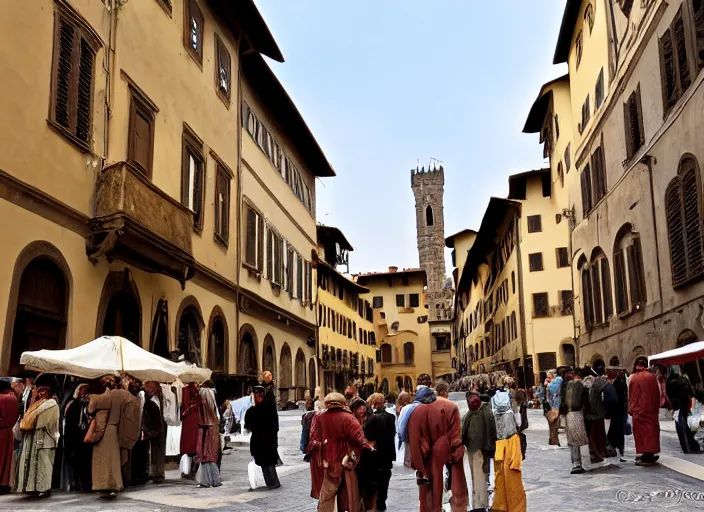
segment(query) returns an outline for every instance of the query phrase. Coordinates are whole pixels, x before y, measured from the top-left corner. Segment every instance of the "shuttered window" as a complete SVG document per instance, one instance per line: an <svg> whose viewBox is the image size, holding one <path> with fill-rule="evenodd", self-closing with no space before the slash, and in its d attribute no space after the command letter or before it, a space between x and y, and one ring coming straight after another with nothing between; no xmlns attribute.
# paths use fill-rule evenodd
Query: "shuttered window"
<svg viewBox="0 0 704 512"><path fill-rule="evenodd" d="M624 105L624 115L627 153L627 158L631 159L644 143L644 132L640 91L640 85L638 85L635 91L632 92L628 100Z"/></svg>
<svg viewBox="0 0 704 512"><path fill-rule="evenodd" d="M56 2L56 11L55 16L50 121L55 128L83 151L90 151L92 136L93 84L96 53L100 46L97 40L79 16L65 2Z"/></svg>
<svg viewBox="0 0 704 512"><path fill-rule="evenodd" d="M588 331L594 324L594 313L592 291L592 283L589 268L584 268L581 273L582 295L582 302L585 326Z"/></svg>
<svg viewBox="0 0 704 512"><path fill-rule="evenodd" d="M599 200L605 196L607 189L605 164L603 147L599 146L595 150L591 157L592 179L592 188L593 186L592 194L593 204L596 204Z"/></svg>
<svg viewBox="0 0 704 512"><path fill-rule="evenodd" d="M379 309L383 308L383 297L381 296L377 296L373 297L373 308L375 309Z"/></svg>
<svg viewBox="0 0 704 512"><path fill-rule="evenodd" d="M598 110L603 103L604 95L604 82L603 67L599 73L597 81L595 87L595 109Z"/></svg>
<svg viewBox="0 0 704 512"><path fill-rule="evenodd" d="M231 95L231 58L230 54L221 38L216 34L215 34L216 70L216 82L217 90L221 97L229 102Z"/></svg>
<svg viewBox="0 0 704 512"><path fill-rule="evenodd" d="M268 225L266 228L266 268L265 277L270 280L273 280L274 258L274 250L275 242L274 240L275 234Z"/></svg>
<svg viewBox="0 0 704 512"><path fill-rule="evenodd" d="M573 294L572 290L560 290L560 295L561 315L566 316L573 314Z"/></svg>
<svg viewBox="0 0 704 512"><path fill-rule="evenodd" d="M184 37L184 43L190 55L202 67L204 25L204 18L196 0L184 0L185 8Z"/></svg>
<svg viewBox="0 0 704 512"><path fill-rule="evenodd" d="M203 152L203 143L189 130L185 128L183 136L182 163L182 177L181 198L182 204L193 212L194 225L194 229L198 232L202 231L203 223L203 210L205 178L205 160Z"/></svg>
<svg viewBox="0 0 704 512"><path fill-rule="evenodd" d="M543 262L542 253L534 253L529 255L529 267L531 272L539 271L543 271Z"/></svg>
<svg viewBox="0 0 704 512"><path fill-rule="evenodd" d="M693 18L695 26L696 46L696 54L698 57L698 66L700 70L704 65L704 0L691 0Z"/></svg>
<svg viewBox="0 0 704 512"><path fill-rule="evenodd" d="M297 276L296 285L296 293L295 298L302 299L303 297L303 261L300 254L296 254L296 278Z"/></svg>
<svg viewBox="0 0 704 512"><path fill-rule="evenodd" d="M664 109L666 115L691 84L692 79L690 71L690 63L687 46L687 28L683 15L682 7L680 7L669 28L665 32L659 42L661 69L661 75Z"/></svg>
<svg viewBox="0 0 704 512"><path fill-rule="evenodd" d="M586 217L592 209L591 174L590 165L588 164L582 172L580 177L581 187L582 202L583 212L583 217Z"/></svg>
<svg viewBox="0 0 704 512"><path fill-rule="evenodd" d="M567 147L565 149L564 156L565 168L565 172L568 174L571 168L571 143L568 143Z"/></svg>
<svg viewBox="0 0 704 512"><path fill-rule="evenodd" d="M130 102L130 111L128 135L128 161L139 171L151 179L152 173L153 152L154 140L155 110L142 94L130 86L131 99Z"/></svg>
<svg viewBox="0 0 704 512"><path fill-rule="evenodd" d="M405 307L405 295L401 294L397 294L396 297L396 306L401 308Z"/></svg>
<svg viewBox="0 0 704 512"><path fill-rule="evenodd" d="M223 166L218 163L216 167L215 198L215 238L227 246L229 239L230 196L231 177L229 173Z"/></svg>
<svg viewBox="0 0 704 512"><path fill-rule="evenodd" d="M619 4L622 11L627 18L630 14L632 8L633 2L633 0L618 0L618 4Z"/></svg>
<svg viewBox="0 0 704 512"><path fill-rule="evenodd" d="M614 254L614 275L616 299L616 308L617 314L622 314L628 312L628 297L626 275L626 266L624 253L621 249Z"/></svg>
<svg viewBox="0 0 704 512"><path fill-rule="evenodd" d="M548 293L536 293L532 295L533 299L533 317L544 317L549 315Z"/></svg>
<svg viewBox="0 0 704 512"><path fill-rule="evenodd" d="M613 314L613 299L611 283L611 276L609 262L605 257L598 261L601 274L602 284L602 296L604 311L604 321L607 323Z"/></svg>
<svg viewBox="0 0 704 512"><path fill-rule="evenodd" d="M419 307L419 294L415 293L417 294L410 294L409 297L409 307L414 308L415 308Z"/></svg>
<svg viewBox="0 0 704 512"><path fill-rule="evenodd" d="M634 311L642 308L646 303L646 292L644 271L640 238L634 238L631 246L626 248L628 263L629 284L630 292L631 306Z"/></svg>
<svg viewBox="0 0 704 512"><path fill-rule="evenodd" d="M562 268L570 266L568 250L565 246L562 248L557 248L556 251L557 268Z"/></svg>
<svg viewBox="0 0 704 512"><path fill-rule="evenodd" d="M670 182L666 191L666 208L671 259L673 286L680 286L704 274L704 251L702 243L701 197L699 172L696 160L691 155L682 159L677 177Z"/></svg>
<svg viewBox="0 0 704 512"><path fill-rule="evenodd" d="M580 135L586 128L586 126L590 119L590 100L588 94L582 106L581 118Z"/></svg>
<svg viewBox="0 0 704 512"><path fill-rule="evenodd" d="M263 262L263 252L264 224L261 216L255 209L248 205L246 207L246 229L245 252L245 263L254 269L261 270Z"/></svg>
<svg viewBox="0 0 704 512"><path fill-rule="evenodd" d="M281 237L274 233L273 263L273 279L272 279L275 284L282 285L283 265L283 241Z"/></svg>
<svg viewBox="0 0 704 512"><path fill-rule="evenodd" d="M537 232L541 232L542 230L541 215L532 215L527 217L528 223L528 232L530 233Z"/></svg>

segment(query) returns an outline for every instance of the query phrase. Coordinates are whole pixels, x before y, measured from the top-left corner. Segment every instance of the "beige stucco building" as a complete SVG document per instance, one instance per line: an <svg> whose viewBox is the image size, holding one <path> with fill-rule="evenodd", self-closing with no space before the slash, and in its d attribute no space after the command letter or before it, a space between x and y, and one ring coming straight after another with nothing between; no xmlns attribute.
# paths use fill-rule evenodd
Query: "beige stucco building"
<svg viewBox="0 0 704 512"><path fill-rule="evenodd" d="M345 387L353 382L358 388L361 395L366 396L376 390L377 379L375 361L377 344L371 304L366 296L369 290L338 270L338 266L349 265L349 252L354 251L353 247L338 228L318 225L318 250L316 262L318 292L318 356L320 364L322 394L326 394L332 391L344 392Z"/></svg>
<svg viewBox="0 0 704 512"><path fill-rule="evenodd" d="M215 0L151 0L145 1L39 0L31 2L4 2L0 8L0 29L12 51L3 58L6 71L0 98L0 139L5 150L0 159L0 212L5 222L0 268L2 339L2 373L17 373L20 352L27 349L75 347L103 334L120 334L161 356L179 355L210 367L221 375L238 376L228 392L238 392L265 367L275 371L284 399L315 384L314 338L315 322L312 253L316 246L314 177L335 175L297 110L260 54L282 61L283 57L251 0L232 3ZM289 281L274 284L268 270L268 233L276 233L288 257L274 265ZM250 215L250 204L259 214L259 219ZM257 116L253 135L251 110Z"/></svg>
<svg viewBox="0 0 704 512"><path fill-rule="evenodd" d="M374 328L378 345L377 362L379 367L377 388L385 394L391 391L397 392L402 389L415 392L418 376L424 373L433 376L432 355L425 288L427 283L426 274L423 269L400 269L391 266L387 272L361 274L356 277L357 283L369 289L362 297L372 303Z"/></svg>
<svg viewBox="0 0 704 512"><path fill-rule="evenodd" d="M572 214L571 256L575 293L576 332L580 364L590 364L597 360L631 367L636 356L670 349L703 337L704 286L700 279L704 273L704 254L702 238L702 188L699 162L704 156L704 147L698 138L704 94L700 86L704 77L701 58L703 19L700 3L689 0L633 2L609 0L567 1L554 61L568 64L571 107L559 106L557 110L572 113L571 131L574 171L580 175L568 186L568 198ZM696 366L689 371L695 382L702 382Z"/></svg>

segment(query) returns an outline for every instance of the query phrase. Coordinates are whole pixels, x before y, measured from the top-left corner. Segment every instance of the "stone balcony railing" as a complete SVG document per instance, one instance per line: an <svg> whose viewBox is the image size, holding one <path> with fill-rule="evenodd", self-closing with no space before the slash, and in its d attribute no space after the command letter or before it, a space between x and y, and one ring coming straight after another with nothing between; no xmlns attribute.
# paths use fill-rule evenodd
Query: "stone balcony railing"
<svg viewBox="0 0 704 512"><path fill-rule="evenodd" d="M125 162L120 162L103 169L97 178L94 201L95 215L91 223L91 232L87 242L87 252L90 260L95 263L104 254L109 260L119 259L148 272L161 273L177 279L182 285L193 276L194 259L192 254L193 216L192 212L154 185L148 178Z"/></svg>

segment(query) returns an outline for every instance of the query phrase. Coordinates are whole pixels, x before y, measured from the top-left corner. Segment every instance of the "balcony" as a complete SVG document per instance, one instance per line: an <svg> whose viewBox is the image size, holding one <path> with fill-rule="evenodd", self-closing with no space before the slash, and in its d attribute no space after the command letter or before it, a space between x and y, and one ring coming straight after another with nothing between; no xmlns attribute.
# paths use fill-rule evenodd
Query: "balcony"
<svg viewBox="0 0 704 512"><path fill-rule="evenodd" d="M125 162L119 162L102 170L97 178L94 201L95 215L91 222L91 232L87 240L86 251L90 260L95 264L103 254L109 261L118 259L148 272L165 274L179 281L183 287L193 274L194 261L192 250L193 216L189 210L162 191L138 171Z"/></svg>

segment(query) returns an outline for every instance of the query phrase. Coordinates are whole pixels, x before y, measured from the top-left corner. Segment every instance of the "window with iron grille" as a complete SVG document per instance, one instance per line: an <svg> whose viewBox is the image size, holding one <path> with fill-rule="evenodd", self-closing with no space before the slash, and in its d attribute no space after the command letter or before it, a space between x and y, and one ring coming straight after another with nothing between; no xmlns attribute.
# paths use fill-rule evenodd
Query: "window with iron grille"
<svg viewBox="0 0 704 512"><path fill-rule="evenodd" d="M152 169L154 138L154 130L156 111L151 102L139 91L134 87L130 87L131 98L130 99L130 112L128 134L128 161L139 171L149 178L152 176Z"/></svg>
<svg viewBox="0 0 704 512"><path fill-rule="evenodd" d="M405 307L405 295L401 294L397 294L396 297L396 306L399 307Z"/></svg>
<svg viewBox="0 0 704 512"><path fill-rule="evenodd" d="M557 268L562 268L570 266L568 250L565 246L561 248L557 248L556 250Z"/></svg>
<svg viewBox="0 0 704 512"><path fill-rule="evenodd" d="M659 45L664 111L666 115L691 84L692 80L690 69L690 57L688 52L687 35L688 31L681 6L670 26L659 40Z"/></svg>
<svg viewBox="0 0 704 512"><path fill-rule="evenodd" d="M419 294L410 294L409 297L409 307L414 308L420 307L419 306Z"/></svg>
<svg viewBox="0 0 704 512"><path fill-rule="evenodd" d="M702 199L700 189L701 185L698 164L695 158L691 155L687 155L681 159L677 176L671 181L666 190L665 199L665 207L667 218L671 263L672 281L674 287L678 287L704 275L704 245L703 247L701 204Z"/></svg>
<svg viewBox="0 0 704 512"><path fill-rule="evenodd" d="M51 90L50 125L85 153L90 151L92 140L92 120L95 58L100 45L93 32L66 2L57 2L54 23L54 45Z"/></svg>
<svg viewBox="0 0 704 512"><path fill-rule="evenodd" d="M528 233L538 232L542 232L542 224L540 215L532 215L527 217L528 223Z"/></svg>
<svg viewBox="0 0 704 512"><path fill-rule="evenodd" d="M639 84L629 97L628 101L624 105L624 116L627 156L628 159L632 158L638 150L645 142L640 90Z"/></svg>
<svg viewBox="0 0 704 512"><path fill-rule="evenodd" d="M201 232L203 227L203 211L205 184L205 159L203 151L203 142L189 129L184 127L182 146L182 167L181 200L183 205L193 212L193 226L195 231Z"/></svg>
<svg viewBox="0 0 704 512"><path fill-rule="evenodd" d="M216 89L220 97L227 103L229 103L231 96L231 55L220 37L216 32L215 37L215 59L216 65L215 69L216 75Z"/></svg>
<svg viewBox="0 0 704 512"><path fill-rule="evenodd" d="M545 317L549 315L548 293L536 293L532 295L533 299L533 317Z"/></svg>
<svg viewBox="0 0 704 512"><path fill-rule="evenodd" d="M196 0L184 0L185 8L184 39L185 46L191 56L198 64L202 66L204 27L204 18Z"/></svg>
<svg viewBox="0 0 704 512"><path fill-rule="evenodd" d="M544 270L543 266L543 262L542 253L533 253L529 255L529 267L531 272L540 271Z"/></svg>

